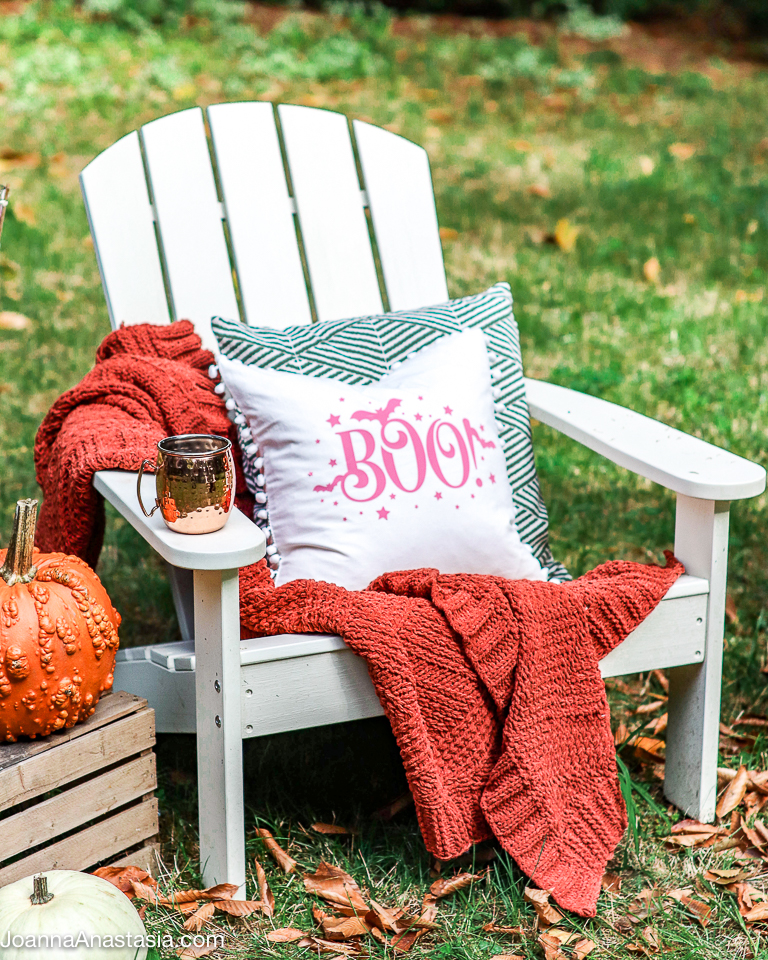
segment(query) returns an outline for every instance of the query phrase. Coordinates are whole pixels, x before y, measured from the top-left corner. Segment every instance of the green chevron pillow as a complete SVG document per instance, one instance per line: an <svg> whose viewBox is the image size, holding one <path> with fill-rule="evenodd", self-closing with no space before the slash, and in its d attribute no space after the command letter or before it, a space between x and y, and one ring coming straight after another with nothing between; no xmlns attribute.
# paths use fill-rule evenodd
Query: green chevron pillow
<svg viewBox="0 0 768 960"><path fill-rule="evenodd" d="M214 317L211 324L223 356L253 366L318 377L329 377L349 384L372 383L393 370L408 356L446 335L479 327L485 335L493 380L497 429L504 448L507 471L515 505L517 527L522 542L530 546L535 558L547 569L550 580L570 579L566 569L553 559L548 540L548 521L535 466L518 331L512 308L510 285L501 281L482 293L422 309L276 329L245 326L241 322ZM239 428L246 480L257 501L255 520L269 533L268 507L260 456L241 413L235 417Z"/></svg>

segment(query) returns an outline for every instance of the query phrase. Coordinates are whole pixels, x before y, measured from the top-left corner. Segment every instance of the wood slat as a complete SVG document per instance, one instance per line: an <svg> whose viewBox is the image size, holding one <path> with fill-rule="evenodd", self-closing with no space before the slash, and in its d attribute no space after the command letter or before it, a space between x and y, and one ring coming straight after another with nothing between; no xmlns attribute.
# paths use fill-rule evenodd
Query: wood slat
<svg viewBox="0 0 768 960"><path fill-rule="evenodd" d="M142 128L142 138L171 294L172 310L175 319L187 318L192 321L205 346L215 350L215 341L209 324L213 314L238 319L239 312L218 198L201 109L193 108L153 121Z"/></svg>
<svg viewBox="0 0 768 960"><path fill-rule="evenodd" d="M149 323L160 324L171 322L138 135L133 131L99 155L81 172L80 181L112 327L116 328L121 324Z"/></svg>
<svg viewBox="0 0 768 960"><path fill-rule="evenodd" d="M99 728L147 707L147 699L118 689L101 697L91 717L72 728L54 733L44 739L26 740L15 743L0 745L0 783L2 780L3 770L28 758L37 755L89 733Z"/></svg>
<svg viewBox="0 0 768 960"><path fill-rule="evenodd" d="M214 105L207 111L246 322L253 325L281 328L294 324L309 324L312 319L294 223L293 204L288 191L272 103L265 102L243 102Z"/></svg>
<svg viewBox="0 0 768 960"><path fill-rule="evenodd" d="M155 753L147 753L18 813L0 820L0 862L72 830L154 790L157 784Z"/></svg>
<svg viewBox="0 0 768 960"><path fill-rule="evenodd" d="M84 830L12 864L0 869L0 887L39 872L56 869L82 870L107 859L156 834L158 829L158 801L154 798L150 798Z"/></svg>
<svg viewBox="0 0 768 960"><path fill-rule="evenodd" d="M423 148L400 136L367 123L355 120L353 126L389 303L391 310L407 310L436 304L449 299L428 156Z"/></svg>
<svg viewBox="0 0 768 960"><path fill-rule="evenodd" d="M60 745L56 751L50 750L0 771L0 811L47 792L104 767L139 753L155 743L154 710L146 708L139 712Z"/></svg>
<svg viewBox="0 0 768 960"><path fill-rule="evenodd" d="M318 319L325 321L382 312L382 302L347 122L343 115L319 109L293 105L279 105L278 110Z"/></svg>

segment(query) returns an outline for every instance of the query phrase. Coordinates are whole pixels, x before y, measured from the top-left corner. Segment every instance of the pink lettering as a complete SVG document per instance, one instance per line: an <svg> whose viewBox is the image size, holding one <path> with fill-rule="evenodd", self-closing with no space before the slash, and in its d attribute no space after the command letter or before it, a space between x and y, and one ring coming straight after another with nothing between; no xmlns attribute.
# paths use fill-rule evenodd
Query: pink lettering
<svg viewBox="0 0 768 960"><path fill-rule="evenodd" d="M346 460L347 472L342 479L341 484L342 491L347 498L356 502L366 502L374 499L382 493L386 485L386 477L383 470L369 459L375 451L376 444L373 435L367 430L358 429L340 432L343 451ZM347 484L351 477L355 479L354 490L365 490L374 484L374 490L370 495L362 498L351 495L347 488ZM363 437L365 448L363 455L359 456L355 453L353 439L354 433Z"/></svg>
<svg viewBox="0 0 768 960"><path fill-rule="evenodd" d="M395 485L404 492L416 492L425 481L427 464L423 444L416 430L412 425L401 419L388 420L383 426L381 432L382 446L390 449L382 449L382 460L387 473ZM416 465L416 481L414 486L410 488L406 487L401 479L396 466L394 456L388 450L401 450L407 446L410 438L412 444ZM387 427L399 423L405 430L397 430L397 437L393 440L386 436Z"/></svg>
<svg viewBox="0 0 768 960"><path fill-rule="evenodd" d="M467 447L461 434L454 424L445 421L437 420L431 424L427 436L427 454L431 467L440 480L446 485L454 489L463 486L468 479L470 467ZM438 458L438 452L447 459L453 459L456 455L456 447L449 443L446 448L441 445L439 434L443 428L450 430L455 438L462 464L462 473L461 480L455 484L451 483L446 477L443 471Z"/></svg>

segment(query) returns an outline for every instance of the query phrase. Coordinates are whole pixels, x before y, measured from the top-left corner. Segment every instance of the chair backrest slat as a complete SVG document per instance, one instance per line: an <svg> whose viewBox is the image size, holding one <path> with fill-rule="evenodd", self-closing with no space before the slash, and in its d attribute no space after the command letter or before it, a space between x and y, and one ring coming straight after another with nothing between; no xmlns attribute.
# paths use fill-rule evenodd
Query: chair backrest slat
<svg viewBox="0 0 768 960"><path fill-rule="evenodd" d="M280 105L278 109L318 320L326 321L382 312L383 306L347 121L342 114L294 105Z"/></svg>
<svg viewBox="0 0 768 960"><path fill-rule="evenodd" d="M272 104L267 102L222 103L208 108L209 123L246 322L253 325L281 328L289 325L310 323L312 318L297 239L292 200L289 195Z"/></svg>
<svg viewBox="0 0 768 960"><path fill-rule="evenodd" d="M201 108L193 108L151 122L142 128L142 140L170 289L173 317L191 319L205 346L215 348L215 341L210 326L210 318L217 314L233 318L240 317L219 203Z"/></svg>
<svg viewBox="0 0 768 960"><path fill-rule="evenodd" d="M392 310L408 310L441 302L449 299L428 157L423 148L391 132L355 119L353 126L389 303Z"/></svg>
<svg viewBox="0 0 768 960"><path fill-rule="evenodd" d="M138 133L132 132L118 141L93 160L81 173L81 184L112 326L147 322L160 324L171 322L141 153Z"/></svg>

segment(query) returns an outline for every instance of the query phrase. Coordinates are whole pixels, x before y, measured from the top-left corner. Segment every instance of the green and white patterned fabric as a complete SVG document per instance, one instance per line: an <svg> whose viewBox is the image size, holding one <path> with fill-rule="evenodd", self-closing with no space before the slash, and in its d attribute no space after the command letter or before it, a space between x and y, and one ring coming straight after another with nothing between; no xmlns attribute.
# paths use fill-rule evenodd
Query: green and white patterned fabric
<svg viewBox="0 0 768 960"><path fill-rule="evenodd" d="M318 377L329 377L349 384L372 383L395 368L402 360L443 336L479 327L485 335L493 381L497 427L504 449L508 476L516 509L516 523L521 540L530 546L535 557L547 569L550 580L571 579L564 566L553 559L548 540L548 520L535 467L518 329L512 311L512 297L509 284L500 281L483 293L416 310L290 327L280 330L247 326L237 321L213 317L212 324L222 355L253 366ZM268 508L257 450L252 443L241 414L235 418L240 427L246 477L257 502L255 519L268 530Z"/></svg>

